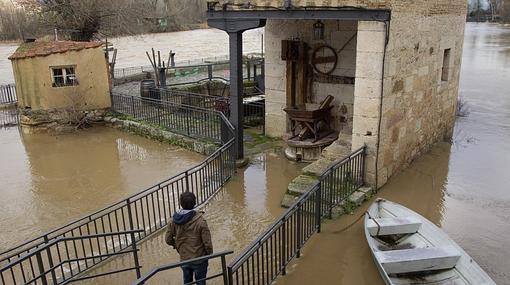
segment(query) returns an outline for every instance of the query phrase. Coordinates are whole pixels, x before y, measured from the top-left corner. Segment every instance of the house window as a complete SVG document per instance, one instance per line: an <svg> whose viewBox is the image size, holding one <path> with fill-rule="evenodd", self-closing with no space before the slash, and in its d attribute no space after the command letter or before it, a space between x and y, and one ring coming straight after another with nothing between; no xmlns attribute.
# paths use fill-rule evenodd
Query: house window
<svg viewBox="0 0 510 285"><path fill-rule="evenodd" d="M57 87L72 86L78 85L78 82L75 71L75 66L64 66L62 67L51 67L52 77L53 83L53 87Z"/></svg>
<svg viewBox="0 0 510 285"><path fill-rule="evenodd" d="M446 49L444 50L443 63L441 76L441 80L443 81L447 81L449 80L450 60L451 53L451 49Z"/></svg>

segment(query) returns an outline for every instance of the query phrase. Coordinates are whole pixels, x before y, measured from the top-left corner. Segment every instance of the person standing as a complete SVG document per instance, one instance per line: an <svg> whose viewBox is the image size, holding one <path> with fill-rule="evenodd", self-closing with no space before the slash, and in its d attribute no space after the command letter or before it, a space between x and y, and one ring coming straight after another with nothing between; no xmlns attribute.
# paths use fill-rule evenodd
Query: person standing
<svg viewBox="0 0 510 285"><path fill-rule="evenodd" d="M196 196L190 192L185 192L180 195L179 201L182 209L174 214L171 221L168 226L165 238L167 244L174 247L180 255L180 260L183 261L213 254L213 248L210 231L202 212L194 209L196 205ZM207 274L208 260L200 262L187 264L182 266L184 284L192 283L194 277L197 285L204 285Z"/></svg>

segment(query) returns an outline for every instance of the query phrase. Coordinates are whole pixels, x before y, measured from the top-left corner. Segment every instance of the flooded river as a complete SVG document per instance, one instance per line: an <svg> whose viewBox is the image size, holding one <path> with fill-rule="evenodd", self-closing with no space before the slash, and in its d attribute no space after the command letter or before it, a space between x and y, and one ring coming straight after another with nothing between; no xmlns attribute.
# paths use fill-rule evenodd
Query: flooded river
<svg viewBox="0 0 510 285"><path fill-rule="evenodd" d="M161 51L163 57L167 60L170 49L177 54L175 58L178 62L203 58L216 57L223 57L228 55L228 36L225 32L215 29L200 29L198 30L168 33L141 35L109 39L118 50L117 61L116 67L119 68L135 66L145 66L150 65L145 53L153 48ZM6 59L16 50L18 44L0 44L0 84L14 83L10 60ZM243 46L244 52L261 52L261 37L264 30L261 29L247 31L243 35Z"/></svg>
<svg viewBox="0 0 510 285"><path fill-rule="evenodd" d="M250 165L244 169L238 171L237 175L202 209L205 213L205 217L210 228L215 252L233 250L235 253L227 258L227 261L231 259L249 244L279 216L286 210L279 206L288 185L293 178L299 175L304 164L290 162L279 152L269 151L252 157ZM142 272L147 272L154 267L176 262L179 258L175 250L165 244L164 231L159 233L140 244L140 262L143 267ZM112 276L96 279L86 284L130 284L134 279L134 273ZM122 269L132 264L132 255L115 259L90 274ZM182 271L178 269L158 275L150 284L180 284ZM210 275L218 273L219 263L211 262ZM219 284L217 281L211 284Z"/></svg>
<svg viewBox="0 0 510 285"><path fill-rule="evenodd" d="M22 134L17 127L0 128L0 215L0 251L10 248L29 238L33 238L47 231L79 218L141 190L197 164L205 158L201 155L133 135L107 127L96 127L71 134L59 135L37 134Z"/></svg>
<svg viewBox="0 0 510 285"><path fill-rule="evenodd" d="M457 120L453 144L442 143L414 162L410 168L396 175L377 195L401 203L420 213L442 228L480 264L498 284L510 284L510 242L510 190L510 95L510 27L487 24L467 24L461 80L461 96L468 106L469 114ZM0 211L0 248L4 249L25 238L84 214L123 197L200 160L201 156L111 130L94 129L72 136L52 136L42 135L36 139L21 136L14 128L0 130L0 173L2 204ZM270 224L283 211L278 205L288 182L298 173L301 166L292 164L275 154L264 154L255 159L252 165L235 177L204 210L211 227L216 251L231 249L238 252ZM279 284L383 284L370 255L359 219L370 204L366 204L352 215L326 224L321 234L315 236L307 245L300 260L290 266L288 275L277 280ZM178 60L219 55L227 53L227 38L224 33L212 30L200 30L189 32L120 39L115 43L119 49L119 66L146 65L145 58L139 55L150 48L177 50ZM177 255L163 244L163 238L160 233L141 245L143 272L154 266L175 261ZM9 81L4 58L11 46L0 45L0 83ZM129 262L128 258L115 260L104 268L117 268ZM254 52L258 50L259 31L254 33L249 40ZM107 279L104 284L123 283L120 279ZM63 202L70 207L56 207L56 201ZM163 276L167 280L176 280L177 275ZM11 230L13 222L18 225L15 233ZM124 281L132 281L133 274L129 274ZM207 35L220 37L211 42ZM65 161L65 165L58 164L59 159Z"/></svg>
<svg viewBox="0 0 510 285"><path fill-rule="evenodd" d="M510 28L497 25L469 23L466 29L463 63L461 77L461 96L468 106L469 116L457 119L453 144L442 143L433 148L430 152L413 163L411 167L394 177L376 196L399 202L423 215L442 228L499 284L510 284L510 241L510 190L510 95ZM384 284L372 260L364 235L362 221L358 221L370 204L366 203L351 216L327 223L322 234L314 237L306 247L303 257L291 267L290 272L286 277L279 279L279 284L312 284L318 281L322 284L368 284L373 285Z"/></svg>

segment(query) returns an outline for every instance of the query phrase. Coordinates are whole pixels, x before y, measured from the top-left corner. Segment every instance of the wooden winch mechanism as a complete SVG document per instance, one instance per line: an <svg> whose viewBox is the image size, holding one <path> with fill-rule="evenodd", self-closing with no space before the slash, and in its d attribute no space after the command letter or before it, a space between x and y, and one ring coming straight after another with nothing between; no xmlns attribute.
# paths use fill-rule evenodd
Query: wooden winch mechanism
<svg viewBox="0 0 510 285"><path fill-rule="evenodd" d="M314 109L308 108L306 103L310 70L308 54L309 48L307 44L302 41L282 40L282 60L286 60L286 108L283 110L288 114L290 122L290 128L292 135L291 140L303 141L312 137L312 144L334 132L330 129L330 116L332 107L331 104L334 99L330 94L320 104L319 109Z"/></svg>

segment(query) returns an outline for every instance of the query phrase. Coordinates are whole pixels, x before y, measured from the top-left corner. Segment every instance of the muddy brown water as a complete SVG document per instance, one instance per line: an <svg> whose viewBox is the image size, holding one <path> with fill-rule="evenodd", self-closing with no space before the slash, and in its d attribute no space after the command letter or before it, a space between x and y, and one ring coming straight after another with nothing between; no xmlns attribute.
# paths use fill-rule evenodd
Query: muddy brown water
<svg viewBox="0 0 510 285"><path fill-rule="evenodd" d="M304 165L290 162L279 152L269 151L252 157L249 166L238 171L237 175L203 208L211 233L215 252L227 251L231 250L235 253L227 257L227 262L233 258L269 226L278 217L285 211L280 204L289 182L298 175ZM164 230L140 244L140 262L143 267L142 274L147 272L154 267L177 262L179 258L175 250L165 244L164 239ZM132 256L126 256L112 260L89 273L93 274L122 269L133 265ZM85 284L129 284L135 280L135 274L131 272L126 274L108 276L92 280ZM148 284L182 284L182 270L178 269L160 274ZM216 260L210 263L210 274L219 273L219 264ZM211 284L221 284L221 280L214 280Z"/></svg>
<svg viewBox="0 0 510 285"><path fill-rule="evenodd" d="M441 143L414 162L410 168L394 177L377 195L402 204L420 213L442 228L480 264L498 284L510 284L510 249L508 239L510 235L510 174L510 95L510 27L488 24L467 24L461 80L461 96L467 103L469 115L457 120L453 144ZM270 155L265 161L277 160L274 168L267 162L265 168L254 164L227 185L205 210L212 229L217 251L228 249L239 251L262 231L283 211L278 205L287 183L299 170L299 165L290 164L278 156ZM366 203L350 216L324 224L322 233L313 237L304 249L302 258L290 265L288 275L278 279L278 284L383 284L370 255L359 219L370 203ZM0 168L2 196L0 242L10 241L17 233L10 232L12 221L30 221L32 225L60 224L48 218L51 201L39 198L40 192L31 190L32 181L45 181L44 176L33 177L24 146L18 142L10 147L8 152L2 152ZM175 252L165 247L161 233L142 245L141 257L144 273L153 266L176 261ZM122 284L134 280L132 273L97 281L106 284ZM152 157L137 163L150 167L157 161L156 165L167 167L171 158L160 159ZM146 178L133 170L130 175L123 176L125 186L135 184ZM129 263L129 258L119 258L99 269L118 268ZM180 273L176 271L169 275L161 275L168 284L179 284ZM0 147L10 140L21 141L14 134L7 135L0 130ZM93 155L90 150L87 156L83 154L75 159L64 159L72 165ZM109 156L119 150L113 145L101 155ZM54 164L41 162L39 168L41 173ZM4 222L10 210L16 214L9 223ZM88 206L92 211L100 206L92 201ZM14 178L16 187L6 185ZM122 167L112 173L125 173ZM36 213L35 218L23 213ZM34 200L42 206L33 207ZM78 178L69 183L80 183ZM34 230L29 227L25 233Z"/></svg>
<svg viewBox="0 0 510 285"><path fill-rule="evenodd" d="M84 216L110 204L116 202L197 164L203 160L203 156L179 148L156 142L107 127L96 127L69 134L58 135L40 134L22 134L17 127L0 128L0 251L13 247L25 240L36 237L47 231Z"/></svg>
<svg viewBox="0 0 510 285"><path fill-rule="evenodd" d="M421 214L443 229L453 239L499 284L510 284L510 240L510 121L510 28L494 24L478 24L468 23L466 29L461 78L461 97L467 104L467 116L458 118L455 128L453 144L441 143L413 163L410 168L396 176L376 195L402 204ZM364 236L362 220L357 221L371 203L366 203L350 216L325 224L323 233L316 235L306 247L302 258L291 265L287 276L279 279L277 284L384 284L373 262Z"/></svg>

